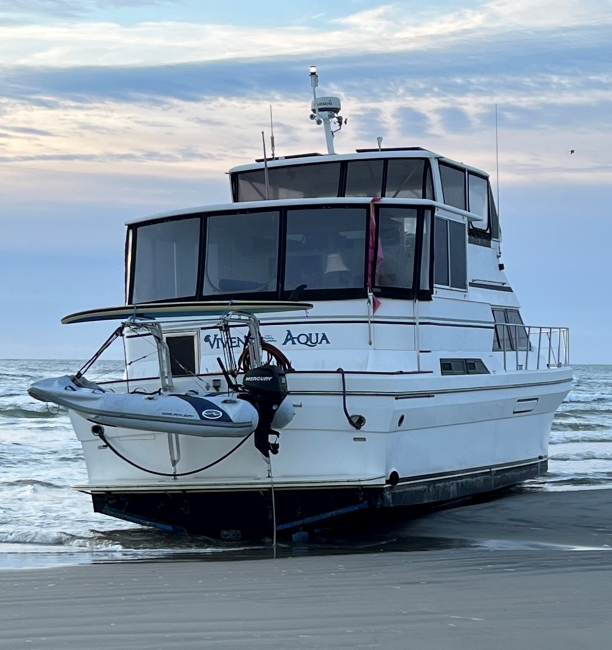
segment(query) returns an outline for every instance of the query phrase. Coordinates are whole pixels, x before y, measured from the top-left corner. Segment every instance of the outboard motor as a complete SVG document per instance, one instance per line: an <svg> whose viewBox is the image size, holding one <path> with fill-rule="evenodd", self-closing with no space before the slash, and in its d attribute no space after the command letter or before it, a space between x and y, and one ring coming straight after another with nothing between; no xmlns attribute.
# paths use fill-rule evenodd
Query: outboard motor
<svg viewBox="0 0 612 650"><path fill-rule="evenodd" d="M294 413L292 404L283 404L288 392L285 372L278 366L267 364L250 370L245 373L243 381L243 386L252 398L259 415L259 422L255 432L255 447L268 459L270 453L278 454L279 443L270 443L269 435L280 435L271 428L277 414L281 417L274 423L281 427L289 423L293 417ZM282 404L282 416L278 411Z"/></svg>

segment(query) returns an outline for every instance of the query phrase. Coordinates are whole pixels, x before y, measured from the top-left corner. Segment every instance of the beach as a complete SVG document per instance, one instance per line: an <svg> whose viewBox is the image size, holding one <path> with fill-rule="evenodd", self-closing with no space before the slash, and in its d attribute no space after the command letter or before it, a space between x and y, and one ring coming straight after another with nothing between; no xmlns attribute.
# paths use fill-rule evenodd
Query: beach
<svg viewBox="0 0 612 650"><path fill-rule="evenodd" d="M517 491L487 502L440 511L347 537L345 555L336 540L328 554L314 542L291 546L277 559L267 558L220 561L189 560L104 563L39 569L0 570L0 648L136 649L159 650L194 648L326 648L505 649L529 647L555 650L610 647L612 632L609 610L612 595L612 490L586 490L563 492Z"/></svg>

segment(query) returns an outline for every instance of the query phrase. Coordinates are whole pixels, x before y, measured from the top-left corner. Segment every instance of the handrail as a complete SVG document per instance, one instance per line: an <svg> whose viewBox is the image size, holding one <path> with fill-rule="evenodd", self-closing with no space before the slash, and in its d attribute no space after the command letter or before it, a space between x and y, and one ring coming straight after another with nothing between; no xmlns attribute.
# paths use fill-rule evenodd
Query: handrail
<svg viewBox="0 0 612 650"><path fill-rule="evenodd" d="M502 352L504 370L528 370L530 361L535 361L537 370L565 367L569 365L569 328L561 327L538 327L515 323L495 323L495 330L494 351ZM514 369L512 365L511 360L514 360Z"/></svg>

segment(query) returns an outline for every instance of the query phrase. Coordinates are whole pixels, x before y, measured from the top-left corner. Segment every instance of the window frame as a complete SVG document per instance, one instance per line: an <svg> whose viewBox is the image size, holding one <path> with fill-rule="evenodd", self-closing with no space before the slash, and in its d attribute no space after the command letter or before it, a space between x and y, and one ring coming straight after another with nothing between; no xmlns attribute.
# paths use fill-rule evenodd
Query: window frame
<svg viewBox="0 0 612 650"><path fill-rule="evenodd" d="M396 156L389 157L357 158L353 160L331 161L322 164L340 164L338 189L336 196L326 197L310 197L323 200L333 198L367 198L369 197L346 196L346 187L348 175L348 166L353 162L376 161L382 160L383 164L380 193L372 197L378 196L382 198L394 198L386 197L388 168L389 161L400 160L414 160L423 161L424 165L422 180L422 200L436 200L436 188L434 183L431 157L420 157ZM231 189L233 202L237 204L248 202L239 200L239 175L257 171L264 173L264 167L250 170L238 171L231 174ZM281 167L293 168L306 167L312 165L322 165L321 161L288 165L275 165L269 167L269 171ZM400 199L409 201L414 199L407 197L396 197ZM431 190L431 197L427 196L428 185ZM263 198L259 200L267 200Z"/></svg>
<svg viewBox="0 0 612 650"><path fill-rule="evenodd" d="M468 229L467 225L463 219L453 217L434 213L434 222L432 230L432 239L434 240L433 253L433 265L434 270L433 275L433 282L434 289L440 289L453 291L467 293L469 286L469 280ZM466 279L464 288L452 286L451 244L450 237L450 228L447 223L446 229L447 235L447 264L449 285L435 283L435 240L436 236L435 219L440 219L446 222L452 221L461 224L463 227L465 247L465 271Z"/></svg>
<svg viewBox="0 0 612 650"><path fill-rule="evenodd" d="M417 223L415 238L415 251L413 265L413 283L411 288L393 287L387 287L379 286L374 283L372 289L374 294L380 297L400 299L430 301L433 296L433 245L434 241L433 232L430 231L428 272L429 276L429 289L421 289L421 267L424 237L425 212L430 212L430 223L433 224L434 207L410 205L409 200L404 204L383 205L375 204L375 218L376 222L375 245L378 251L380 232L380 210L386 207L401 208L416 211ZM374 279L375 269L368 269L369 273L366 277L366 285L370 276ZM376 257L372 262L376 266Z"/></svg>
<svg viewBox="0 0 612 650"><path fill-rule="evenodd" d="M126 237L126 249L125 256L127 287L126 304L133 304L134 285L139 228L153 224L158 224L197 218L200 220L200 237L197 270L196 295L186 298L179 298L151 300L150 303L201 302L232 300L287 300L294 290L284 290L287 247L287 211L292 210L355 208L363 209L365 229L364 248L364 285L356 288L305 289L300 297L305 300L339 300L367 298L371 270L368 263L371 202L365 198L363 203L325 202L304 205L276 206L261 205L256 208L231 208L208 212L197 212L160 219L152 219L129 225ZM275 291L259 292L242 292L208 295L203 295L205 262L209 217L256 213L275 211L279 212L277 287ZM434 282L435 206L413 205L409 199L401 203L385 204L375 203L376 243L378 247L379 227L379 208L384 207L404 208L417 211L417 223L413 280L413 287L409 289L393 287L371 287L376 296L412 300L416 299L426 301L432 300L435 288ZM429 289L421 289L424 224L427 217L430 223L428 271L429 277Z"/></svg>
<svg viewBox="0 0 612 650"><path fill-rule="evenodd" d="M282 268L279 277L279 290L278 295L280 300L287 300L296 289L284 289L287 254L287 214L291 211L313 210L313 208L326 209L342 208L347 209L363 208L364 212L365 227L364 248L364 283L363 287L343 288L323 288L311 289L305 288L301 294L301 299L308 300L336 300L367 297L368 263L369 217L369 203L363 205L347 203L323 204L296 206L286 206L281 209L282 236L279 247L279 262Z"/></svg>
<svg viewBox="0 0 612 650"><path fill-rule="evenodd" d="M449 162L442 160L438 160L438 171L440 179L440 184L442 195L442 199L441 203L445 204L451 208L465 211L469 211L468 196L468 180L466 168L458 166ZM447 202L444 193L444 184L442 180L442 176L441 167L446 167L462 173L464 178L463 187L464 203L464 207L455 206Z"/></svg>
<svg viewBox="0 0 612 650"><path fill-rule="evenodd" d="M241 299L248 300L274 300L279 293L280 281L279 273L281 264L281 256L283 249L281 242L283 235L283 208L264 207L252 209L212 212L201 215L202 223L201 229L200 254L198 268L198 283L197 292L198 300L205 301ZM204 294L206 251L208 232L208 219L212 217L246 215L271 212L278 212L278 218L277 274L276 275L277 285L275 291L256 292L250 291Z"/></svg>
<svg viewBox="0 0 612 650"><path fill-rule="evenodd" d="M138 244L138 231L141 227L185 220L194 219L200 219L200 248L198 252L196 284L194 295L180 297L160 299L149 301L139 304L157 303L188 302L194 300L199 300L201 295L200 283L202 256L202 229L204 225L201 212L195 212L177 217L169 217L162 219L152 219L135 224L129 225L126 237L125 264L126 264L125 274L126 280L126 304L132 304L135 286L135 280Z"/></svg>
<svg viewBox="0 0 612 650"><path fill-rule="evenodd" d="M269 200L276 200L313 199L321 198L322 200L339 197L346 181L346 174L343 168L344 161L330 160L329 161L305 163L289 165L280 165L268 166L268 174L277 169L298 169L312 166L331 165L339 165L338 176L338 183L336 191L336 195L331 196L311 197L300 197L273 199ZM238 179L241 174L247 174L255 172L260 172L265 175L265 167L232 173L232 192L233 200L236 204L263 201L268 201L264 195L259 199L244 201L238 199L239 193L239 184Z"/></svg>
<svg viewBox="0 0 612 650"><path fill-rule="evenodd" d="M201 360L201 347L200 330L182 330L180 331L168 331L164 332L164 339L169 347L171 367L173 362L172 353L172 347L168 340L180 338L191 339L193 340L194 362L195 373L188 370L179 374L172 373L172 378L187 377L200 374Z"/></svg>
<svg viewBox="0 0 612 650"><path fill-rule="evenodd" d="M522 352L531 349L531 345L528 334L528 329L523 320L520 312L520 308L491 306L494 325L492 352ZM514 323L510 322L508 314L511 312L518 315L519 322ZM495 321L495 312L502 312L504 316L504 321ZM503 332L503 339L509 343L504 347L501 343L502 339L501 332Z"/></svg>

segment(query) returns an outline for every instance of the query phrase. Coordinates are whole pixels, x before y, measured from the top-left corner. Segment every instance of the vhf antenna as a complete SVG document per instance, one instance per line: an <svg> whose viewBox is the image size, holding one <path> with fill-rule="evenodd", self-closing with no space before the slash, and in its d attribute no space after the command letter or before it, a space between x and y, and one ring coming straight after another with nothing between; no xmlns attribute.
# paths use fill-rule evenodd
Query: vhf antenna
<svg viewBox="0 0 612 650"><path fill-rule="evenodd" d="M319 81L316 66L310 66L310 77L313 96L310 119L315 121L319 125L323 124L324 128L328 152L328 154L335 154L334 145L334 133L340 130L347 121L339 114L341 109L341 102L339 98L330 96L317 98L316 90ZM336 122L339 128L332 132L331 121Z"/></svg>
<svg viewBox="0 0 612 650"><path fill-rule="evenodd" d="M495 104L495 135L496 157L496 183L497 205L497 210L498 218L500 213L499 174L499 157L498 134L498 106L499 105Z"/></svg>
<svg viewBox="0 0 612 650"><path fill-rule="evenodd" d="M271 157L274 161L275 157L275 142L273 124L273 118L272 105L270 105L270 118L271 136L270 140L271 144Z"/></svg>

